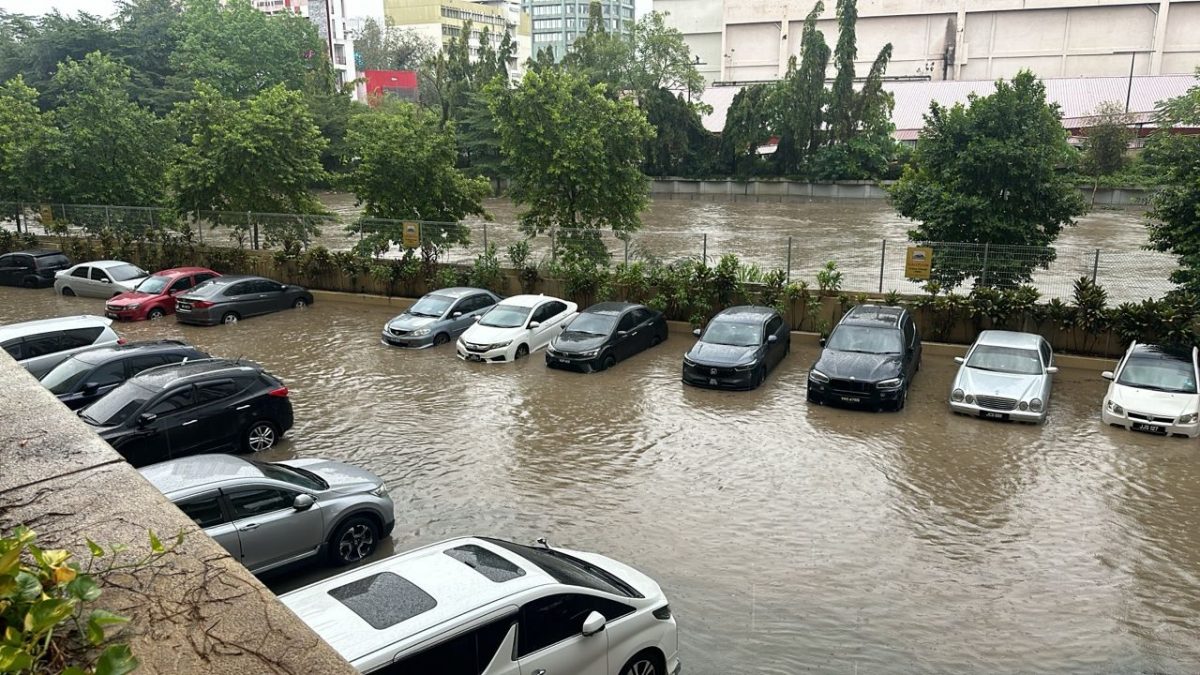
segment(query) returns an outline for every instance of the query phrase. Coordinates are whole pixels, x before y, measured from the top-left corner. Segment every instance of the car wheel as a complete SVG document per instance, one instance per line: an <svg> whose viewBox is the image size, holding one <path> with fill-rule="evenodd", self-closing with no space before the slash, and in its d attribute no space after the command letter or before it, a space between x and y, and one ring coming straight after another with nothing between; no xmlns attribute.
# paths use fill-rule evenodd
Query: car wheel
<svg viewBox="0 0 1200 675"><path fill-rule="evenodd" d="M615 357L611 354L606 355L602 361L601 370L608 370L616 365L616 361Z"/></svg>
<svg viewBox="0 0 1200 675"><path fill-rule="evenodd" d="M622 668L619 675L667 675L660 668L660 660L655 654L648 652L644 652L636 655Z"/></svg>
<svg viewBox="0 0 1200 675"><path fill-rule="evenodd" d="M661 341L659 337L659 336L656 335L651 338L649 346L654 347L658 345Z"/></svg>
<svg viewBox="0 0 1200 675"><path fill-rule="evenodd" d="M293 308L298 309L303 309L308 306L308 302L303 298L297 298L293 304Z"/></svg>
<svg viewBox="0 0 1200 675"><path fill-rule="evenodd" d="M755 373L752 388L757 388L762 385L765 380L766 376L766 368L763 364Z"/></svg>
<svg viewBox="0 0 1200 675"><path fill-rule="evenodd" d="M904 409L906 405L907 389L902 389L899 399L895 402L894 410L898 412Z"/></svg>
<svg viewBox="0 0 1200 675"><path fill-rule="evenodd" d="M433 342L434 346L439 346L448 343L450 339L449 335L445 333L438 333L435 337Z"/></svg>
<svg viewBox="0 0 1200 675"><path fill-rule="evenodd" d="M36 281L33 279L27 278L22 281L22 287L27 288L36 288Z"/></svg>
<svg viewBox="0 0 1200 675"><path fill-rule="evenodd" d="M806 400L811 403L818 405L822 405L822 402L809 391L806 394Z"/></svg>
<svg viewBox="0 0 1200 675"><path fill-rule="evenodd" d="M529 349L527 345L523 344L519 345L515 353L514 360L519 360L529 354Z"/></svg>
<svg viewBox="0 0 1200 675"><path fill-rule="evenodd" d="M163 309L158 307L154 307L148 311L147 316L147 320L154 320L162 318L165 314Z"/></svg>
<svg viewBox="0 0 1200 675"><path fill-rule="evenodd" d="M246 451L254 453L268 450L276 444L279 435L274 424L268 421L263 420L251 424L247 429L244 435L244 447Z"/></svg>
<svg viewBox="0 0 1200 675"><path fill-rule="evenodd" d="M379 535L377 525L370 519L363 516L354 516L349 519L336 530L330 541L330 552L331 562L336 565L345 565L360 561L371 555L377 547Z"/></svg>
<svg viewBox="0 0 1200 675"><path fill-rule="evenodd" d="M223 324L235 324L239 321L239 317L237 313L233 312L228 312L223 315L221 320Z"/></svg>
<svg viewBox="0 0 1200 675"><path fill-rule="evenodd" d="M63 287L61 291L61 295L65 297L73 297L77 294L69 287Z"/></svg>

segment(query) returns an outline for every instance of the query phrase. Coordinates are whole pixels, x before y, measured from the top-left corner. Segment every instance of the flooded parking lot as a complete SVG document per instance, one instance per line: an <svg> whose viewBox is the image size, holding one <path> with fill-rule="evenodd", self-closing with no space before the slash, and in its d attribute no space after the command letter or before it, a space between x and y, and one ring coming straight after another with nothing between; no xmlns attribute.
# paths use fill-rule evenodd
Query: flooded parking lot
<svg viewBox="0 0 1200 675"><path fill-rule="evenodd" d="M805 401L805 374L817 350L798 346L757 392L731 393L686 389L679 381L680 358L694 338L684 333L610 371L588 376L545 369L540 355L512 365L467 365L446 348L409 353L379 345L378 334L392 309L319 300L315 306L212 328L179 327L172 319L116 326L126 339L181 338L217 355L254 359L285 381L292 393L297 425L268 458L325 457L359 463L387 479L397 506L397 529L379 556L461 534L487 534L526 541L544 535L552 542L604 553L640 568L662 583L679 621L685 673L909 672L1125 672L1192 673L1200 671L1200 449L1195 440L1157 438L1099 426L1099 405L1106 384L1095 371L1060 371L1047 424L1037 428L951 416L944 401L955 366L949 357L926 356L904 412L875 414L809 406ZM102 311L102 301L56 297L52 292L0 288L0 323ZM331 573L318 568L267 580L279 592Z"/></svg>

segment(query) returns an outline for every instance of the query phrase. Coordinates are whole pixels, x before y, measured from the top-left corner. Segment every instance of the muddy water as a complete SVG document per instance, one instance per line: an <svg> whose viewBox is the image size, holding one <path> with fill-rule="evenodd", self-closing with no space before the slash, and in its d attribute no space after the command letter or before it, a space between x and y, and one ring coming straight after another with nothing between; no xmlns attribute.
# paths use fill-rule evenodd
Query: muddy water
<svg viewBox="0 0 1200 675"><path fill-rule="evenodd" d="M687 673L910 672L1115 672L1200 673L1200 447L1195 441L1149 437L1100 427L1098 408L1105 384L1094 371L1060 372L1046 426L1015 426L951 416L943 402L954 367L948 358L927 357L904 412L874 415L806 405L803 382L816 350L798 347L758 392L701 392L679 384L680 357L693 339L684 333L608 372L587 376L546 370L539 356L513 365L473 366L458 362L448 349L406 352L379 346L377 336L390 311L370 306L319 302L314 307L212 328L182 328L171 320L117 326L127 339L181 337L217 355L252 357L284 380L292 391L297 424L270 458L329 457L361 464L386 477L397 504L398 528L383 554L461 534L478 533L528 540L543 535L560 544L603 552L641 568L663 584L678 618ZM101 311L101 302L0 288L0 322ZM280 592L321 577L328 570L313 570L268 580Z"/></svg>

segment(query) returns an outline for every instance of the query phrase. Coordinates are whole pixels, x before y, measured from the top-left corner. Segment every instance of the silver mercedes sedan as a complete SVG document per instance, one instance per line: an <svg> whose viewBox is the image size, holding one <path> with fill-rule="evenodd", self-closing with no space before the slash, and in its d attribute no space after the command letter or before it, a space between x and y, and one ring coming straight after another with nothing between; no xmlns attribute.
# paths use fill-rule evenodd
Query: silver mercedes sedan
<svg viewBox="0 0 1200 675"><path fill-rule="evenodd" d="M1053 374L1057 372L1051 347L1040 335L998 330L989 330L981 332L965 357L956 357L955 361L961 365L952 385L949 403L953 412L991 419L1039 423L1045 420L1050 398Z"/></svg>

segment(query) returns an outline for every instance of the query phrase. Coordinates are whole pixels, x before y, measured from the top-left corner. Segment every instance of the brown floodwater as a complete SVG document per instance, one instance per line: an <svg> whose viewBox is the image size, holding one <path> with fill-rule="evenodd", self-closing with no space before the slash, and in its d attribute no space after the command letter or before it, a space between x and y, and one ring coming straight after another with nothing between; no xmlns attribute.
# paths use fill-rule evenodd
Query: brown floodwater
<svg viewBox="0 0 1200 675"><path fill-rule="evenodd" d="M513 365L462 364L449 348L411 352L380 346L378 332L392 312L384 307L318 301L313 307L211 328L182 327L171 319L116 326L126 339L183 338L216 355L253 358L282 379L292 392L297 424L268 458L328 457L360 464L385 477L397 506L397 528L378 556L459 535L484 534L528 541L536 537L613 556L645 571L663 585L678 618L687 673L1026 672L1200 673L1200 447L1195 440L1157 438L1100 426L1099 406L1106 384L1095 371L1065 370L1058 375L1046 425L1018 426L953 416L944 401L955 366L949 357L926 357L904 412L877 414L810 406L805 401L805 376L816 349L798 346L757 392L729 393L689 389L679 382L681 356L694 339L684 333L608 372L586 375L546 370L540 355ZM53 292L0 288L0 323L103 311L100 300L56 297ZM317 568L267 579L282 592L333 573Z"/></svg>

